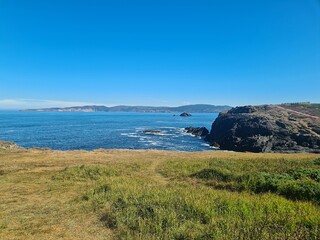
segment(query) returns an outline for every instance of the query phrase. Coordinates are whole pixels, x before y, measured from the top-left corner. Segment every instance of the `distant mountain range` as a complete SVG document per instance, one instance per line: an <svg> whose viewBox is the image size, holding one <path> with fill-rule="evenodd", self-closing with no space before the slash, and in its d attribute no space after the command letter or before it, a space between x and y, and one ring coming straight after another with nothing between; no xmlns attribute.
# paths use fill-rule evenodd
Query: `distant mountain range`
<svg viewBox="0 0 320 240"><path fill-rule="evenodd" d="M104 106L93 105L89 106L79 106L60 108L53 108L31 109L22 110L20 111L35 112L143 112L156 113L154 112L163 113L187 112L196 113L213 113L225 111L231 109L232 107L225 105L221 106L221 105L197 104L193 105L188 105L176 107L163 107L141 106L127 106L123 105L110 107Z"/></svg>

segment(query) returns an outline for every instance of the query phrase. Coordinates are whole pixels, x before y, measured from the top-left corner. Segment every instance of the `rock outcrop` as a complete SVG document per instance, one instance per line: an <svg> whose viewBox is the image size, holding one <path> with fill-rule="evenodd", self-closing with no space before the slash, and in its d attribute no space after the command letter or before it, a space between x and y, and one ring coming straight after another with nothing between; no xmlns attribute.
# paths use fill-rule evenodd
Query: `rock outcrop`
<svg viewBox="0 0 320 240"><path fill-rule="evenodd" d="M309 152L320 153L320 118L284 108L278 105L265 105L261 106L251 106L237 107L225 112L220 113L218 117L214 122L210 133L206 138L210 145L218 147L223 150L258 152Z"/></svg>
<svg viewBox="0 0 320 240"><path fill-rule="evenodd" d="M204 137L208 135L209 133L208 129L204 127L187 127L185 128L186 132L198 137Z"/></svg>
<svg viewBox="0 0 320 240"><path fill-rule="evenodd" d="M183 117L188 117L192 116L190 113L184 112L179 115Z"/></svg>
<svg viewBox="0 0 320 240"><path fill-rule="evenodd" d="M160 134L161 132L161 130L144 130L143 133L146 134Z"/></svg>
<svg viewBox="0 0 320 240"><path fill-rule="evenodd" d="M3 141L0 140L0 150L5 151L10 151L19 150L23 149L23 148L19 146L15 143L11 142Z"/></svg>

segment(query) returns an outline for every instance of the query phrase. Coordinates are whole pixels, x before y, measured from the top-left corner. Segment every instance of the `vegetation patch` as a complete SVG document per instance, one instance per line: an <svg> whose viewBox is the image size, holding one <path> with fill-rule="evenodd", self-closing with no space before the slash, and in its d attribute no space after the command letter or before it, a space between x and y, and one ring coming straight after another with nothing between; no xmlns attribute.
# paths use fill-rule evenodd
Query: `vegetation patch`
<svg viewBox="0 0 320 240"><path fill-rule="evenodd" d="M300 168L296 169L291 169L286 172L296 180L310 179L316 181L316 182L320 182L320 169L311 169Z"/></svg>
<svg viewBox="0 0 320 240"><path fill-rule="evenodd" d="M315 202L320 203L320 184L309 179L295 179L296 174L288 175L290 174L282 174L262 173L258 173L253 176L248 178L248 182L244 184L248 187L248 189L256 193L266 192L270 192L287 197L287 198L297 200L310 200Z"/></svg>
<svg viewBox="0 0 320 240"><path fill-rule="evenodd" d="M313 163L316 165L320 165L320 158L318 158L314 160Z"/></svg>
<svg viewBox="0 0 320 240"><path fill-rule="evenodd" d="M87 201L91 202L96 210L100 209L94 203L100 202L101 215L100 220L109 228L113 229L119 239L138 239L142 237L146 239L297 239L301 236L306 239L316 238L319 234L319 225L313 224L320 221L319 217L312 217L313 206L306 203L293 202L271 195L255 196L245 193L230 193L226 191L218 191L202 186L190 186L186 184L156 188L152 186L145 187L136 181L125 181L118 179L119 181L113 180L112 186L106 189L104 185L92 189Z"/></svg>
<svg viewBox="0 0 320 240"><path fill-rule="evenodd" d="M320 203L320 169L290 169L283 173L265 172L249 173L251 174L245 173L241 175L239 173L226 170L221 170L213 168L214 169L204 169L194 174L191 174L191 177L195 177L201 179L206 185L211 186L217 189L223 189L235 191L247 191L257 193L262 193L269 192L277 194L293 200L309 200Z"/></svg>
<svg viewBox="0 0 320 240"><path fill-rule="evenodd" d="M223 181L226 182L232 180L233 176L228 170L216 169L204 169L190 176L202 179L209 180L210 180L214 179L219 181Z"/></svg>
<svg viewBox="0 0 320 240"><path fill-rule="evenodd" d="M97 180L102 177L114 176L119 175L119 171L118 170L111 167L98 165L80 165L82 166L71 167L71 168L67 167L61 172L54 176L53 177L54 180L71 181L80 181L93 180Z"/></svg>

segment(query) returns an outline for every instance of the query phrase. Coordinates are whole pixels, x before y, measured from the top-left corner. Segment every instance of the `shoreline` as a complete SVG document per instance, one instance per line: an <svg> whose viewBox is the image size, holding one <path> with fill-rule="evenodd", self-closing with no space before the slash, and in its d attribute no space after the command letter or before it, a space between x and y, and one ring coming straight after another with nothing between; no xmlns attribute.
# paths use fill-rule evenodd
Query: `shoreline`
<svg viewBox="0 0 320 240"><path fill-rule="evenodd" d="M82 149L66 150L60 150L48 148L35 147L29 148L25 148L20 146L13 142L6 141L0 140L0 153L7 153L11 152L13 153L26 152L35 153L39 152L62 153L124 153L128 152L143 153L153 153L174 154L189 155L187 154L194 155L208 155L206 154L218 155L222 153L224 154L247 155L253 155L258 156L271 155L269 156L279 155L283 156L290 155L288 156L297 155L302 155L311 156L309 155L319 156L319 153L297 152L267 152L269 153L261 152L257 153L253 152L240 152L225 150L215 149L199 151L184 151L170 150L148 149L139 149L117 148L100 148L89 150ZM7 148L4 146L9 146Z"/></svg>

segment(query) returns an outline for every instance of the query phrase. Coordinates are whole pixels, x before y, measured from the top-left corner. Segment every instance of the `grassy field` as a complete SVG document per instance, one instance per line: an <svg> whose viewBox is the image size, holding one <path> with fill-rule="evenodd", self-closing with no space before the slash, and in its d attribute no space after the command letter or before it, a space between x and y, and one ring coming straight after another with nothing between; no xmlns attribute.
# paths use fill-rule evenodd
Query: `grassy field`
<svg viewBox="0 0 320 240"><path fill-rule="evenodd" d="M92 151L56 151L35 149L18 151L0 151L0 239L320 239L320 156L309 154L254 154L248 153L214 152L186 153L159 151L100 150Z"/></svg>

